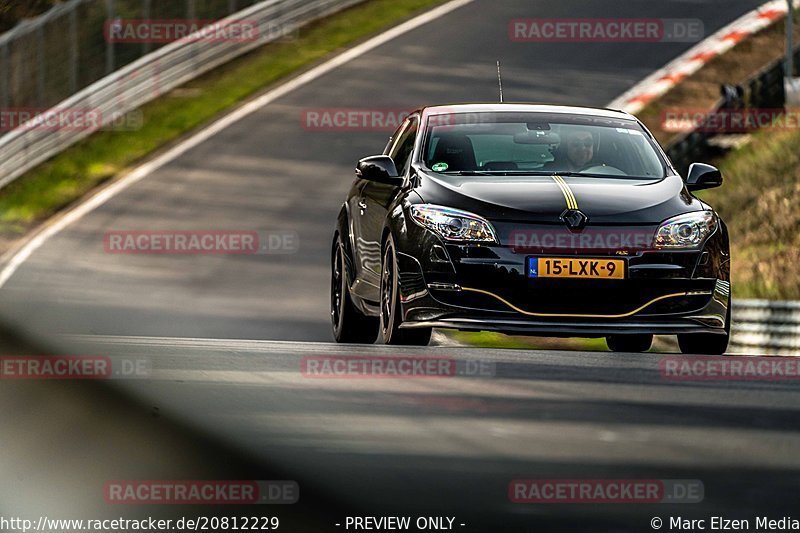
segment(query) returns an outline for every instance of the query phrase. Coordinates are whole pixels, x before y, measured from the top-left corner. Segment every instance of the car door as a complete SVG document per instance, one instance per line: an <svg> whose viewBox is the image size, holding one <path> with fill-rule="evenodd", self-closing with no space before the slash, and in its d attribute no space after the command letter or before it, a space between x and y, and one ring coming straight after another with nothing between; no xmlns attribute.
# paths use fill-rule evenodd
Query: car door
<svg viewBox="0 0 800 533"><path fill-rule="evenodd" d="M362 298L376 302L379 294L379 277L376 283L374 272L375 268L380 269L380 249L375 253L374 246L365 236L363 227L367 213L366 190L371 181L360 179L356 179L347 199L349 215L351 246L353 251L354 269L354 282L351 288L351 292ZM392 135L383 153L387 155L394 148L408 126L408 122L403 122Z"/></svg>
<svg viewBox="0 0 800 533"><path fill-rule="evenodd" d="M361 193L361 198L357 214L360 218L360 230L361 268L364 280L368 285L369 293L363 295L372 301L378 301L379 295L381 264L382 258L381 239L389 207L399 191L398 186L371 181L366 184ZM419 119L415 114L406 120L386 152L394 161L401 176L407 177L410 170L411 157L419 128Z"/></svg>

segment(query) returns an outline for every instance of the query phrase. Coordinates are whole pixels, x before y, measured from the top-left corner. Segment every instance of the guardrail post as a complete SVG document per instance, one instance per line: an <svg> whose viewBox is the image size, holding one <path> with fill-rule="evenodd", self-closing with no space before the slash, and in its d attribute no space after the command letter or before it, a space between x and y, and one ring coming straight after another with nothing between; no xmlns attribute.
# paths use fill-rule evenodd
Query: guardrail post
<svg viewBox="0 0 800 533"><path fill-rule="evenodd" d="M8 109L10 106L10 71L11 67L9 57L8 44L4 42L0 50L0 65L2 65L0 71L7 74L0 76L0 106L4 109Z"/></svg>
<svg viewBox="0 0 800 533"><path fill-rule="evenodd" d="M793 54L793 33L794 5L793 7L794 0L787 0L788 10L786 20L786 48L785 53L786 55L784 73L784 78L793 78L793 62L792 58Z"/></svg>
<svg viewBox="0 0 800 533"><path fill-rule="evenodd" d="M37 49L36 53L37 59L37 106L46 107L47 103L45 99L45 81L46 74L45 51L45 43L44 24L40 23L36 29Z"/></svg>
<svg viewBox="0 0 800 533"><path fill-rule="evenodd" d="M70 57L69 62L69 86L70 94L75 94L78 90L78 73L79 51L78 38L77 15L77 7L74 7L69 13L69 53Z"/></svg>
<svg viewBox="0 0 800 533"><path fill-rule="evenodd" d="M110 74L114 72L115 68L115 50L113 40L106 38L106 74ZM115 0L106 0L107 17L107 21L112 21L116 18L115 11Z"/></svg>
<svg viewBox="0 0 800 533"><path fill-rule="evenodd" d="M151 17L151 0L142 0L142 18L148 21ZM143 46L142 54L145 55L150 52L152 46L148 39L144 41Z"/></svg>

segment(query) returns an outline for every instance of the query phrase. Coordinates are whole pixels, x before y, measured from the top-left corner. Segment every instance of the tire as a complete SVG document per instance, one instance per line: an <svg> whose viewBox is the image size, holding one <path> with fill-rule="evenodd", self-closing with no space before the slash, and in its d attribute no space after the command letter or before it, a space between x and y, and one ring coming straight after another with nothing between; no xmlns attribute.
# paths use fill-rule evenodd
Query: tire
<svg viewBox="0 0 800 533"><path fill-rule="evenodd" d="M331 284L331 316L333 336L337 343L349 343L370 344L374 343L378 335L379 322L378 318L366 316L359 311L353 304L347 281L346 266L344 255L344 249L339 233L335 237L332 251Z"/></svg>
<svg viewBox="0 0 800 533"><path fill-rule="evenodd" d="M724 354L728 347L730 335L731 308L730 303L726 315L725 334L697 333L699 334L678 334L678 343L682 354L713 355L720 355Z"/></svg>
<svg viewBox="0 0 800 533"><path fill-rule="evenodd" d="M431 340L432 328L400 329L402 311L399 298L398 271L394 242L390 234L384 246L381 266L380 307L380 335L384 344L391 345L404 345L427 346Z"/></svg>
<svg viewBox="0 0 800 533"><path fill-rule="evenodd" d="M650 349L653 339L653 334L622 334L618 335L610 335L606 337L606 342L609 349L615 352L644 352Z"/></svg>

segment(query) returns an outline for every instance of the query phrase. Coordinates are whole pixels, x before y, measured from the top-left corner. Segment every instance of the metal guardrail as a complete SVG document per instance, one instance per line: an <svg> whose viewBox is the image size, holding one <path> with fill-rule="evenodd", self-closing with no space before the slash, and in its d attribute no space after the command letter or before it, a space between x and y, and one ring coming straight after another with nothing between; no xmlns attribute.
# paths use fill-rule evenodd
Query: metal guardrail
<svg viewBox="0 0 800 533"><path fill-rule="evenodd" d="M120 117L171 90L235 58L264 44L278 39L303 25L362 2L364 0L265 0L216 23L220 25L242 22L257 24L261 38L249 41L201 39L189 37L166 45L99 80L55 106L56 110L90 110L97 119L97 126L77 128L30 127L24 124L6 135L0 137L0 189L23 174L98 130L118 121Z"/></svg>
<svg viewBox="0 0 800 533"><path fill-rule="evenodd" d="M745 348L749 351L756 350L762 353L800 354L800 301L739 300L734 300L732 312L733 319L731 344L733 348Z"/></svg>
<svg viewBox="0 0 800 533"><path fill-rule="evenodd" d="M0 36L0 107L4 110L47 109L100 79L162 46L162 41L125 42L108 40L106 33L106 22L118 20L161 21L210 21L222 19L255 4L260 0L63 0L39 16L19 21L17 25Z"/></svg>

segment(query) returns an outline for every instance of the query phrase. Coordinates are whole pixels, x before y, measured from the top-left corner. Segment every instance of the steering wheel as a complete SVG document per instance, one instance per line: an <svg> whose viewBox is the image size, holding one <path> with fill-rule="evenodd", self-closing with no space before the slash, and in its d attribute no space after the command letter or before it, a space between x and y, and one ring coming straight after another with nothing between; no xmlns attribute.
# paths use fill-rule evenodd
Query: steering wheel
<svg viewBox="0 0 800 533"><path fill-rule="evenodd" d="M587 167L581 168L578 172L584 172L596 174L611 175L621 175L625 176L628 174L618 168L611 166L603 164L604 165L595 165Z"/></svg>

